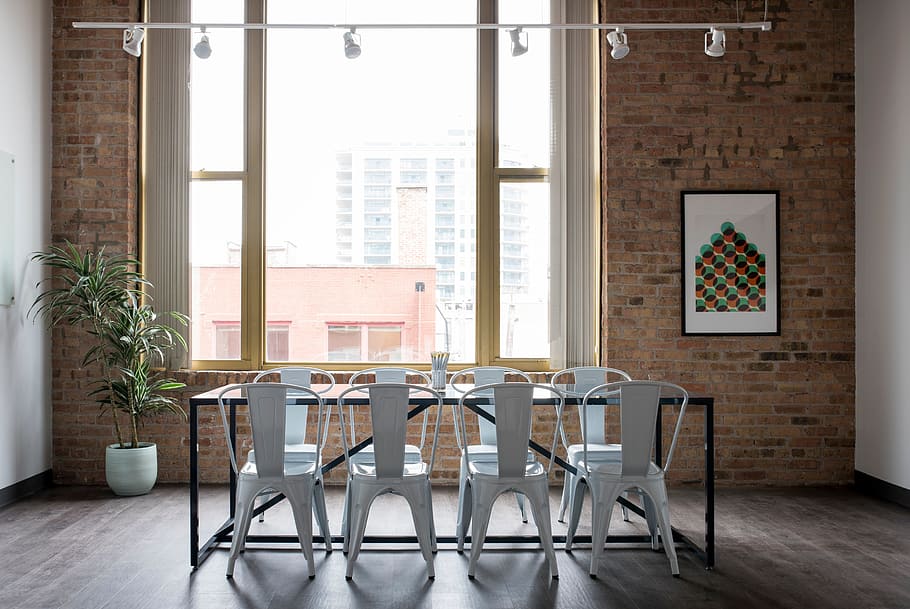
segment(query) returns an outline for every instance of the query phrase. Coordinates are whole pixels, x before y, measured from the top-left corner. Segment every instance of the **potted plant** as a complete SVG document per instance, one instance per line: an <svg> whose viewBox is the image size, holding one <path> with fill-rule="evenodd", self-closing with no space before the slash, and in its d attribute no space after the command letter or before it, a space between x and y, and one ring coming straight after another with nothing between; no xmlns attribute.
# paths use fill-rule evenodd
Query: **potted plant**
<svg viewBox="0 0 910 609"><path fill-rule="evenodd" d="M140 274L138 260L125 256L107 255L103 249L83 252L67 241L64 247L52 247L33 256L34 260L55 271L54 275L38 284L50 281L58 283L37 295L31 309L36 317L44 317L50 328L62 324L83 327L91 337L82 361L83 366L96 366L100 375L91 381L94 388L89 393L100 405L102 415L111 414L116 441L106 448L105 474L109 486L117 495L141 495L149 492L157 479L157 446L153 443L140 440L140 431L144 418L168 411L186 419L186 414L175 397L162 394L186 386L166 377L158 367L164 364L166 352L178 346L186 348L185 339L176 329L160 322L151 305L142 302L143 288L152 285ZM186 326L188 318L181 313L167 312L164 316Z"/></svg>

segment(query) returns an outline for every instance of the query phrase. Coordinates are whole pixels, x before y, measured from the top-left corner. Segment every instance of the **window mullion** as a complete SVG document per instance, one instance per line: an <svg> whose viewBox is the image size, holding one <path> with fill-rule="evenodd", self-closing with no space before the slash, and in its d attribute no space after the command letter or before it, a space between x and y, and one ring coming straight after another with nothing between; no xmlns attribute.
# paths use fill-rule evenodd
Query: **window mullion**
<svg viewBox="0 0 910 609"><path fill-rule="evenodd" d="M495 173L497 144L495 111L496 103L496 30L478 30L477 71L478 75L477 90L478 101L477 112L477 212L476 269L477 277L476 358L478 364L486 365L498 357L499 255L498 180ZM478 21L482 23L496 23L496 0L478 0Z"/></svg>
<svg viewBox="0 0 910 609"><path fill-rule="evenodd" d="M264 232L264 142L261 136L264 132L264 83L265 33L261 30L246 30L246 125L245 132L246 158L246 179L244 183L244 223L242 267L242 291L245 296L242 306L241 325L243 329L241 345L241 359L252 367L261 368L264 358L264 296L263 292L265 255ZM246 22L263 22L265 13L264 0L248 0L246 10Z"/></svg>

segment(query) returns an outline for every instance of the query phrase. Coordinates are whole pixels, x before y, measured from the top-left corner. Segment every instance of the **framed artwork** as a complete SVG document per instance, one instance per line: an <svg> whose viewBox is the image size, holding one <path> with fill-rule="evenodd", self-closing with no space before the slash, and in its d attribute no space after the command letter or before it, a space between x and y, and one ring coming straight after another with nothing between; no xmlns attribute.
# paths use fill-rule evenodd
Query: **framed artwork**
<svg viewBox="0 0 910 609"><path fill-rule="evenodd" d="M780 335L779 212L780 191L682 191L681 196L682 238L682 335Z"/></svg>

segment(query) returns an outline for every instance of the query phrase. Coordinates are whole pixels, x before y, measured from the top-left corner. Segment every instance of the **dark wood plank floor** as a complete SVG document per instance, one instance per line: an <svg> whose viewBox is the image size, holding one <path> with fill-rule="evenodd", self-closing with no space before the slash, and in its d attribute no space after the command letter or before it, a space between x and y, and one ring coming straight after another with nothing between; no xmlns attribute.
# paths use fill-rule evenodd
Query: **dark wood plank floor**
<svg viewBox="0 0 910 609"><path fill-rule="evenodd" d="M691 552L680 551L681 579L671 578L665 554L642 548L607 547L597 581L587 576L589 550L557 551L561 579L550 580L542 552L533 548L488 550L480 558L476 581L466 578L467 557L443 548L436 557L436 581L427 581L421 556L414 548L366 550L358 560L353 583L344 580L345 558L340 550L328 555L317 549L317 578L308 581L300 549L250 549L238 562L233 581L224 577L227 550L218 550L194 573L188 566L187 487L161 485L148 496L126 499L112 497L105 488L59 487L0 510L0 609L110 608L324 608L421 607L505 609L536 607L658 608L663 607L738 608L759 607L910 608L910 510L859 495L848 489L719 490L717 502L718 567L708 573ZM389 496L376 505L368 532L408 532L413 530L403 500ZM675 489L670 495L676 525L696 535L701 525L702 505L697 491ZM491 533L533 533L534 524L521 525L513 499L506 497L497 502ZM452 534L455 498L452 489L439 489L434 496L439 534ZM222 516L226 489L214 486L203 491L203 525L210 528ZM280 506L270 512L264 524L253 524L257 531L292 532L289 510ZM330 492L330 518L335 529L340 521L340 491ZM632 523L617 523L614 533L641 529L635 518ZM554 533L562 533L565 526L554 522ZM559 495L553 490L554 512Z"/></svg>

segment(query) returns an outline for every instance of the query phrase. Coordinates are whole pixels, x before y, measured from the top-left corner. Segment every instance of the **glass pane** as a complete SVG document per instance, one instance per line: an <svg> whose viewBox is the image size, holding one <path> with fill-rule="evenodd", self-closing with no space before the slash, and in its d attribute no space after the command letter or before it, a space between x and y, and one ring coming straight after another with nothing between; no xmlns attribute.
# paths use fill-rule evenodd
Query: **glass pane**
<svg viewBox="0 0 910 609"><path fill-rule="evenodd" d="M500 167L549 167L550 107L550 30L523 30L519 35L521 41L526 42L527 52L518 56L512 56L512 34L505 30L498 31L499 53L498 112L499 140L498 162ZM549 0L499 0L499 23L548 23L550 13Z"/></svg>
<svg viewBox="0 0 910 609"><path fill-rule="evenodd" d="M192 309L191 314L192 336L192 359L240 359L241 279L242 213L242 181L192 181L191 186L191 219L190 236L192 279L191 283Z"/></svg>
<svg viewBox="0 0 910 609"><path fill-rule="evenodd" d="M289 361L309 362L355 360L426 362L432 350L452 350L452 362L474 362L474 255L476 102L476 32L472 30L360 30L362 54L355 60L345 58L341 30L295 32L275 29L267 34L266 151L266 241L270 253L266 274L266 321L289 323ZM351 0L345 3L302 3L297 0L269 0L268 19L273 23L439 22L460 23L476 21L476 1L428 2L421 0ZM300 57L319 57L319 61L301 62ZM441 267L438 252L447 252ZM462 279L451 270L467 271Z"/></svg>
<svg viewBox="0 0 910 609"><path fill-rule="evenodd" d="M549 358L549 246L549 184L541 182L525 183L508 182L500 185L500 355L507 358Z"/></svg>
<svg viewBox="0 0 910 609"><path fill-rule="evenodd" d="M201 59L191 52L191 171L242 171L244 167L244 69L244 32L240 29L206 31L213 53L206 59ZM227 23L242 23L244 19L244 2L240 0L192 0L192 22ZM193 32L191 44L196 45L201 38L201 32Z"/></svg>

